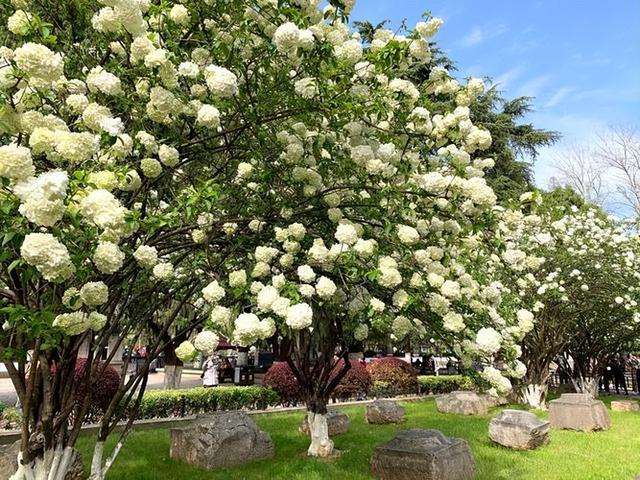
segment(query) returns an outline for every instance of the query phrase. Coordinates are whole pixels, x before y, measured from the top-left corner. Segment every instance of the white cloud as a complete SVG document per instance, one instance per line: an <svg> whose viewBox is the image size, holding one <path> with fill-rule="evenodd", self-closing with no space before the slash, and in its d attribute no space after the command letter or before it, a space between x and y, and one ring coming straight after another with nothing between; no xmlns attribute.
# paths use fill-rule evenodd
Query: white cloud
<svg viewBox="0 0 640 480"><path fill-rule="evenodd" d="M505 33L508 31L508 27L504 25L496 25L498 26L486 27L476 26L466 35L462 39L460 44L464 47L472 47L480 44L489 39L496 37Z"/></svg>
<svg viewBox="0 0 640 480"><path fill-rule="evenodd" d="M524 68L521 66L517 66L513 68L495 78L494 81L495 84L500 86L500 88L504 90L511 82L521 76L524 72Z"/></svg>
<svg viewBox="0 0 640 480"><path fill-rule="evenodd" d="M559 104L563 100L571 93L574 91L574 87L562 87L554 93L548 101L544 104L544 108L551 108Z"/></svg>
<svg viewBox="0 0 640 480"><path fill-rule="evenodd" d="M466 47L470 47L479 44L483 42L485 38L485 36L481 27L476 26L468 34L463 37L462 41L462 45Z"/></svg>
<svg viewBox="0 0 640 480"><path fill-rule="evenodd" d="M516 92L516 97L524 96L533 97L537 97L542 88L546 86L552 77L550 74L544 74L533 78L520 85L520 86Z"/></svg>

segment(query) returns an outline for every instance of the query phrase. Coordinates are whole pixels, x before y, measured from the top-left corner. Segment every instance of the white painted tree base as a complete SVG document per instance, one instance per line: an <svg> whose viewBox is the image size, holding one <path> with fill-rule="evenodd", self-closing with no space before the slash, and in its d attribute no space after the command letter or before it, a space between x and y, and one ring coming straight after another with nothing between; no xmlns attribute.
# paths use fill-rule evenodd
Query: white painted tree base
<svg viewBox="0 0 640 480"><path fill-rule="evenodd" d="M311 439L311 443L307 452L309 456L318 457L331 457L334 453L334 442L329 437L327 420L326 415L308 412L308 425Z"/></svg>

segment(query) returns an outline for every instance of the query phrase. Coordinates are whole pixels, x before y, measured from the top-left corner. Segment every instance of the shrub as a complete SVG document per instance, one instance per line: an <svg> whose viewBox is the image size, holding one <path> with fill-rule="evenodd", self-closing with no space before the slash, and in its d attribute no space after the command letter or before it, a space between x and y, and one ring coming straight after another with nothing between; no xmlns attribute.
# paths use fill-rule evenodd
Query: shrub
<svg viewBox="0 0 640 480"><path fill-rule="evenodd" d="M21 410L17 408L10 407L6 407L3 411L0 417L0 427L7 430L11 430L20 428L22 424L23 416Z"/></svg>
<svg viewBox="0 0 640 480"><path fill-rule="evenodd" d="M298 382L289 366L286 362L274 362L266 373L263 378L263 385L272 388L280 397L284 403L295 403L301 400L301 390Z"/></svg>
<svg viewBox="0 0 640 480"><path fill-rule="evenodd" d="M350 360L351 366L332 395L334 398L344 400L355 398L369 394L372 385L371 376L365 365L356 360ZM344 367L344 360L341 360L334 370L334 376Z"/></svg>
<svg viewBox="0 0 640 480"><path fill-rule="evenodd" d="M145 392L140 407L137 418L142 419L181 417L208 412L246 409L253 410L265 409L269 406L276 405L281 401L278 395L273 389L257 386L227 386L223 387L209 388L200 387L184 390L154 390Z"/></svg>
<svg viewBox="0 0 640 480"><path fill-rule="evenodd" d="M372 379L374 388L374 393L378 396L391 396L407 394L414 394L418 392L418 382L417 377L418 371L406 362L398 358L392 357L384 357L372 361L367 367Z"/></svg>
<svg viewBox="0 0 640 480"><path fill-rule="evenodd" d="M0 403L0 418L1 418L3 413L7 408L8 407L5 403L1 402Z"/></svg>
<svg viewBox="0 0 640 480"><path fill-rule="evenodd" d="M94 382L90 378L88 383L91 387L91 412L96 410L103 411L108 407L111 400L116 393L118 389L120 381L120 376L117 370L113 366L104 364L104 362L99 362L95 371L100 373L99 378ZM87 360L86 358L79 358L76 362L74 374L74 379L78 384L76 395L77 400L82 399L87 393L87 385L85 382L85 371Z"/></svg>
<svg viewBox="0 0 640 480"><path fill-rule="evenodd" d="M431 375L427 376L418 376L419 390L421 394L433 394L448 393L457 390L474 390L476 386L472 378L468 376L460 375L432 376Z"/></svg>

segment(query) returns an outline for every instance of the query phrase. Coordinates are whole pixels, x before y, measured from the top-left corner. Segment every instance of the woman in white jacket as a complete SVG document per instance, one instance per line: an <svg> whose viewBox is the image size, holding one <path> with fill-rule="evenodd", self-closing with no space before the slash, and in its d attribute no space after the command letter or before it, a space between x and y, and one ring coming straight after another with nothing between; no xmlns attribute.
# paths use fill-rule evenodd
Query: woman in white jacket
<svg viewBox="0 0 640 480"><path fill-rule="evenodd" d="M218 374L219 368L219 364L218 360L215 356L211 355L205 362L203 366L203 385L205 388L210 387L216 387L219 382Z"/></svg>

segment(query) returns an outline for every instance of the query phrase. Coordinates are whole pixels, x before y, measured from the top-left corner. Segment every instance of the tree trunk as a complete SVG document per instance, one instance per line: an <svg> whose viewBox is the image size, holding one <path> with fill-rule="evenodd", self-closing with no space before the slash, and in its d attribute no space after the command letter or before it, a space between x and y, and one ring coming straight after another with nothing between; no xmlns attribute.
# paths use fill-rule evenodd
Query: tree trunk
<svg viewBox="0 0 640 480"><path fill-rule="evenodd" d="M311 411L308 411L308 425L311 439L311 443L307 452L309 456L318 457L330 457L334 452L334 443L329 437L326 413L315 413Z"/></svg>
<svg viewBox="0 0 640 480"><path fill-rule="evenodd" d="M165 369L163 389L178 389L180 386L183 367L183 362L179 359L177 357L175 353L175 343L170 341L164 349L165 364L164 371Z"/></svg>
<svg viewBox="0 0 640 480"><path fill-rule="evenodd" d="M73 457L73 451L72 447L65 447L59 446L58 448L45 450L41 456L36 457L33 461L28 464L22 464L22 451L18 455L18 469L10 478L10 480L64 480L71 467L71 461Z"/></svg>
<svg viewBox="0 0 640 480"><path fill-rule="evenodd" d="M545 382L544 384L528 384L524 389L523 387L522 395L524 402L532 408L539 409L546 409L546 399L548 391L548 386Z"/></svg>
<svg viewBox="0 0 640 480"><path fill-rule="evenodd" d="M599 385L598 378L588 378L581 376L576 378L572 378L572 382L575 389L577 393L583 393L591 395L593 399L598 399L599 389Z"/></svg>
<svg viewBox="0 0 640 480"><path fill-rule="evenodd" d="M178 389L180 388L183 365L173 365L165 364L164 371L164 382L163 389Z"/></svg>

